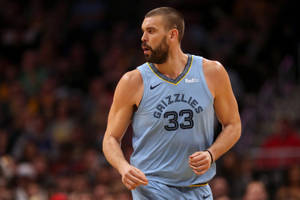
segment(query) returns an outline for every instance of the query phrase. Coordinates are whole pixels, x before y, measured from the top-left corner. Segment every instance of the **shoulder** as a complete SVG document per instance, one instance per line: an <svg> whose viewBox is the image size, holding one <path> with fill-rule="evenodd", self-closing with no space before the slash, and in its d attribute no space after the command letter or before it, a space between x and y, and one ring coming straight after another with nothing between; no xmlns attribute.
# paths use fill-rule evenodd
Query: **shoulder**
<svg viewBox="0 0 300 200"><path fill-rule="evenodd" d="M125 73L121 78L119 83L126 84L126 85L131 87L135 87L139 86L142 83L143 79L142 81L142 76L140 72L138 72L140 71L136 69Z"/></svg>
<svg viewBox="0 0 300 200"><path fill-rule="evenodd" d="M228 84L229 80L228 74L226 70L222 64L220 62L203 58L203 72L205 76L207 83L210 89L213 94L214 97L216 93L217 93L219 89L223 87L224 85Z"/></svg>
<svg viewBox="0 0 300 200"><path fill-rule="evenodd" d="M140 74L139 70L136 69L125 73L121 78L116 88L115 93L115 97L121 97L122 102L123 101L127 101L131 102L135 104L139 101L141 94L143 91L143 81L141 73Z"/></svg>
<svg viewBox="0 0 300 200"><path fill-rule="evenodd" d="M220 62L203 58L203 67L204 73L208 75L219 76L223 76L227 74L227 73L224 67Z"/></svg>

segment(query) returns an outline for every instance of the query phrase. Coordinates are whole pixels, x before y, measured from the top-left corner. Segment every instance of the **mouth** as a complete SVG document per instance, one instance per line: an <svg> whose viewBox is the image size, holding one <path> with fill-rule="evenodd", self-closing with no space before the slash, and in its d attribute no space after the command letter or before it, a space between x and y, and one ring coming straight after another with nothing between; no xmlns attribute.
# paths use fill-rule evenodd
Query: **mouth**
<svg viewBox="0 0 300 200"><path fill-rule="evenodd" d="M143 49L144 54L149 54L151 51L148 49Z"/></svg>
<svg viewBox="0 0 300 200"><path fill-rule="evenodd" d="M151 48L147 45L142 45L142 49L144 53L145 54L149 54L151 52Z"/></svg>

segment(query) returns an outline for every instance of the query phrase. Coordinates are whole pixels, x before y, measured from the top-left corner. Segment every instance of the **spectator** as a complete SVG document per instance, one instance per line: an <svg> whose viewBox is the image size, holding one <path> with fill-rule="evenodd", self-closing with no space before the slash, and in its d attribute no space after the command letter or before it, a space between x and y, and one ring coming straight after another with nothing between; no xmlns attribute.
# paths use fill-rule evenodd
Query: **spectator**
<svg viewBox="0 0 300 200"><path fill-rule="evenodd" d="M210 183L213 195L213 198L217 200L222 200L220 199L226 200L224 199L229 199L229 186L227 180L223 177L218 176L220 177L215 177Z"/></svg>
<svg viewBox="0 0 300 200"><path fill-rule="evenodd" d="M259 168L269 169L276 168L285 168L292 165L292 164L299 163L300 159L299 155L292 153L298 150L296 149L300 147L300 139L299 134L293 127L290 121L286 120L279 120L276 124L276 132L267 137L265 141L262 145L262 155L261 159L257 160Z"/></svg>
<svg viewBox="0 0 300 200"><path fill-rule="evenodd" d="M268 199L268 195L266 191L265 186L262 182L258 181L251 181L248 185L246 189L246 191L244 195L243 200L266 200Z"/></svg>
<svg viewBox="0 0 300 200"><path fill-rule="evenodd" d="M289 199L293 200L300 199L300 166L298 165L294 165L289 168L287 178L287 184L282 185L278 190L276 196L276 200L282 200Z"/></svg>

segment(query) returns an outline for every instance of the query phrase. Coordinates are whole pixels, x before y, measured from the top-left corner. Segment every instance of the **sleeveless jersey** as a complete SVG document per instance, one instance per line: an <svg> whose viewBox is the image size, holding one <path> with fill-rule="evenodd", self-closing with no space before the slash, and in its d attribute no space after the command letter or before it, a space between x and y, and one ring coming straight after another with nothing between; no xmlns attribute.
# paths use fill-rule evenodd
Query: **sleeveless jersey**
<svg viewBox="0 0 300 200"><path fill-rule="evenodd" d="M189 156L195 152L204 150L211 146L214 136L214 117L213 98L208 88L204 75L202 67L202 57L192 55L188 55L188 61L182 73L175 79L171 79L160 73L156 67L151 63L145 63L137 68L142 76L144 87L143 97L137 110L134 114L132 123L133 131L133 152L131 156L131 164L141 170L149 180L160 182L172 186L187 186L207 182L212 179L215 174L216 168L214 163L208 171L202 175L196 175L189 166Z"/></svg>

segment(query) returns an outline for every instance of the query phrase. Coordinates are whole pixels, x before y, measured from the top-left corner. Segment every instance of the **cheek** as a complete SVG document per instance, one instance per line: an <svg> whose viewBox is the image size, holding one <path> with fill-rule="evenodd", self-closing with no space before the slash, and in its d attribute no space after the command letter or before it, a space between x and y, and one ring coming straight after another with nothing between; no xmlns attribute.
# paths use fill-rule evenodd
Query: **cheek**
<svg viewBox="0 0 300 200"><path fill-rule="evenodd" d="M150 40L149 39L148 45L153 49L155 49L157 46L157 41L154 39Z"/></svg>
<svg viewBox="0 0 300 200"><path fill-rule="evenodd" d="M152 37L149 37L149 45L153 48L154 48L158 47L162 40L162 38L157 35L153 35Z"/></svg>

